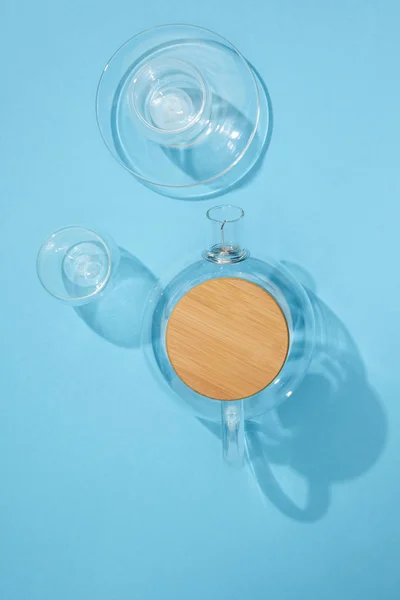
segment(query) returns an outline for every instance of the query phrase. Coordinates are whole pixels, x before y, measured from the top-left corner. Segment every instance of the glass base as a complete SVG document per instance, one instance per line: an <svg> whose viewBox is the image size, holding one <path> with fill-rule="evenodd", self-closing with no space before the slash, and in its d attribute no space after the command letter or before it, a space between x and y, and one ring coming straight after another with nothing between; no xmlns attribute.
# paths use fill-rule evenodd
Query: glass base
<svg viewBox="0 0 400 600"><path fill-rule="evenodd" d="M220 244L216 244L208 250L204 251L202 255L204 259L214 263L221 264L226 264L237 263L244 260L249 257L250 254L248 250L239 248L232 246L224 246Z"/></svg>
<svg viewBox="0 0 400 600"><path fill-rule="evenodd" d="M70 248L63 259L62 270L64 285L69 292L79 296L83 296L94 291L99 288L107 277L109 266L109 258L107 253L103 246L97 242L81 242Z"/></svg>

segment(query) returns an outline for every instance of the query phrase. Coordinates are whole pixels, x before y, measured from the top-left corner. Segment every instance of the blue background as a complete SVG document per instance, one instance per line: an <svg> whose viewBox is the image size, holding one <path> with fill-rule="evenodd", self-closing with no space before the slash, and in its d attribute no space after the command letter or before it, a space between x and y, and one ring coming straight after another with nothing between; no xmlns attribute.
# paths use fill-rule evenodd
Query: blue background
<svg viewBox="0 0 400 600"><path fill-rule="evenodd" d="M3 0L1 7L1 107L0 248L1 263L0 504L0 599L5 600L173 600L222 599L327 600L394 599L399 597L400 522L398 357L399 309L398 231L400 180L399 157L399 4L393 0L284 1L148 1ZM139 184L110 157L97 130L93 104L98 78L110 55L130 36L153 25L183 21L214 29L232 41L257 68L268 86L274 113L274 129L265 162L251 184L230 194L229 201L242 205L247 213L247 242L254 255L270 254L296 264L353 344L357 376L347 376L346 393L328 392L324 381L310 378L299 392L294 413L285 408L286 424L299 423L299 436L289 451L270 452L270 466L282 489L301 508L307 506L307 490L312 479L317 507L302 512L289 509L254 477L250 469L230 470L220 460L220 440L157 384L140 349L124 349L97 336L73 310L52 300L39 286L35 271L36 251L45 237L61 226L78 223L110 234L160 278L187 253L201 249L208 235L203 213L213 202L183 202L160 197Z"/></svg>

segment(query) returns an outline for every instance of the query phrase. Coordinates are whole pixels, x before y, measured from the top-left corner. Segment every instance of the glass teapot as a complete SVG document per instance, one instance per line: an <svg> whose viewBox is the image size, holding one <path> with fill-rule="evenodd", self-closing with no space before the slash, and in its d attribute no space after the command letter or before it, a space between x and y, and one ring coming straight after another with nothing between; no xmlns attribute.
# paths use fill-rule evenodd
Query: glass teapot
<svg viewBox="0 0 400 600"><path fill-rule="evenodd" d="M185 268L163 287L162 292L155 292L148 306L144 330L144 348L150 362L178 396L203 419L221 422L223 454L228 463L241 465L245 454L244 422L272 409L285 400L294 401L292 395L304 376L311 360L314 344L314 319L313 310L305 289L281 263L253 258L248 250L242 246L240 236L244 211L237 206L223 205L211 208L207 213L211 228L211 241L199 260Z"/></svg>

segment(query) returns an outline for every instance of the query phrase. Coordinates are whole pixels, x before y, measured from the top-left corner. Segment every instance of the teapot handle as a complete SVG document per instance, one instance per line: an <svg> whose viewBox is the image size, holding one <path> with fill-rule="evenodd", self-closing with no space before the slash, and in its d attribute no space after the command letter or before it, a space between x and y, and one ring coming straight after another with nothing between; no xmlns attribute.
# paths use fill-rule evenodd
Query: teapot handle
<svg viewBox="0 0 400 600"><path fill-rule="evenodd" d="M244 413L243 400L233 401L221 401L221 417L222 439L222 446L223 456L227 463L235 467L243 467L245 451Z"/></svg>

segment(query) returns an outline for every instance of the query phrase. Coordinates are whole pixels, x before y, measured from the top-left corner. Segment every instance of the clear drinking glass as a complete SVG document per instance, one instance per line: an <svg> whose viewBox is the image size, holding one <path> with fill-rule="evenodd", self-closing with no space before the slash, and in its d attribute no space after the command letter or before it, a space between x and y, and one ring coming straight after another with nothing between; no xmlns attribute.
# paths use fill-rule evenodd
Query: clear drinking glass
<svg viewBox="0 0 400 600"><path fill-rule="evenodd" d="M67 304L77 306L86 304L100 297L109 287L119 263L119 249L111 239L102 237L93 231L77 226L71 226L56 231L42 244L37 257L37 272L40 282L50 295Z"/></svg>
<svg viewBox="0 0 400 600"><path fill-rule="evenodd" d="M269 121L268 104L264 90L255 73L237 49L218 34L199 27L184 25L166 25L142 32L124 43L111 58L105 67L98 86L96 101L97 122L104 142L116 160L143 183L164 195L189 198L218 193L237 183L252 167L259 157L266 142Z"/></svg>
<svg viewBox="0 0 400 600"><path fill-rule="evenodd" d="M149 303L144 334L144 348L150 364L155 366L154 372L159 374L162 382L166 381L175 393L198 415L207 420L221 423L223 455L230 464L242 464L245 451L244 421L255 417L274 408L284 401L293 401L293 394L304 376L310 363L314 346L314 314L309 298L303 287L283 265L276 261L264 261L250 257L249 251L243 247L240 237L244 212L241 208L229 205L222 205L211 209L206 213L211 225L212 238L203 253L203 259L188 266L165 284L161 295L155 295ZM288 333L288 351L282 368L270 384L250 397L233 401L222 401L209 398L196 392L180 378L171 363L166 342L168 323L177 304L190 290L202 283L215 278L238 278L254 283L270 294L279 306L286 320ZM226 306L227 315L230 309L229 302Z"/></svg>

